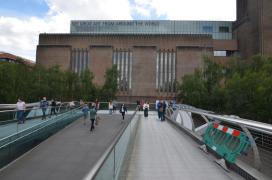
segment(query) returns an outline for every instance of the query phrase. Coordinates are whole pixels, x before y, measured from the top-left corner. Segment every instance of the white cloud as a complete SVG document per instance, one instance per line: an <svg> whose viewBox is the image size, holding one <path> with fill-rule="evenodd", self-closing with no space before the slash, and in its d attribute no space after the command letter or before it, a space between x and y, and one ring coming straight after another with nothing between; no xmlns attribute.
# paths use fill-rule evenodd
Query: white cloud
<svg viewBox="0 0 272 180"><path fill-rule="evenodd" d="M145 8L145 10L154 10L157 16L165 16L169 19L174 20L232 20L232 21L236 19L235 13L236 9L235 4L236 0L134 0L135 5L140 7Z"/></svg>
<svg viewBox="0 0 272 180"><path fill-rule="evenodd" d="M49 8L49 12L46 16L42 18L32 17L24 18L20 18L8 17L0 16L0 51L4 51L12 53L33 60L35 60L36 45L38 44L38 35L45 32L50 33L68 33L69 31L70 20L75 19L132 19L130 15L130 11L129 2L126 0L117 0L113 1L109 0L102 1L98 0L94 0L90 1L86 0L69 0L69 2L65 0L45 0L48 4Z"/></svg>
<svg viewBox="0 0 272 180"><path fill-rule="evenodd" d="M157 17L162 16L172 20L176 20L180 19L185 20L231 20L235 20L235 8L234 6L235 0L184 0L133 0L81 0L45 0L49 7L49 11L45 17L41 18L36 17L20 18L8 17L0 16L0 51L7 51L30 59L35 60L36 45L38 44L38 34L46 32L49 33L68 33L69 31L70 20L85 19L90 19L97 20L101 19L126 20L132 19L132 12L144 17L148 17L154 19L154 12Z"/></svg>

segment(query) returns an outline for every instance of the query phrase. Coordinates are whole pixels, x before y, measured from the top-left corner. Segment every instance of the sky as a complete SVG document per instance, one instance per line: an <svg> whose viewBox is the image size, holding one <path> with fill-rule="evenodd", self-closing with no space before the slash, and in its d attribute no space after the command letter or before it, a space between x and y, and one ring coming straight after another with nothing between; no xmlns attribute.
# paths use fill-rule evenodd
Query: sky
<svg viewBox="0 0 272 180"><path fill-rule="evenodd" d="M69 33L70 20L213 20L234 21L236 18L236 0L0 0L0 51L8 52L31 60L35 61L36 57L36 47L38 43L39 33Z"/></svg>

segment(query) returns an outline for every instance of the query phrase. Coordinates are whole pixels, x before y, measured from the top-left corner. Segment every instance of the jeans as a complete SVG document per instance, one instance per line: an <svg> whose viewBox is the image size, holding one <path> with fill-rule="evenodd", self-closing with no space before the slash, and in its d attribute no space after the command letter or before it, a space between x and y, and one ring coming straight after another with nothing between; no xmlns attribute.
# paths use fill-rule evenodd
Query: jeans
<svg viewBox="0 0 272 180"><path fill-rule="evenodd" d="M42 114L42 119L46 119L46 115L45 112L46 114L46 109L44 107L42 110L43 116Z"/></svg>
<svg viewBox="0 0 272 180"><path fill-rule="evenodd" d="M96 127L94 127L94 123L95 119L91 119L91 126L90 131L94 131L92 130Z"/></svg>
<svg viewBox="0 0 272 180"><path fill-rule="evenodd" d="M23 110L19 110L18 112L17 110L17 118L20 124L21 123L24 121L24 111Z"/></svg>
<svg viewBox="0 0 272 180"><path fill-rule="evenodd" d="M124 120L125 114L125 112L121 112L122 116L123 121Z"/></svg>

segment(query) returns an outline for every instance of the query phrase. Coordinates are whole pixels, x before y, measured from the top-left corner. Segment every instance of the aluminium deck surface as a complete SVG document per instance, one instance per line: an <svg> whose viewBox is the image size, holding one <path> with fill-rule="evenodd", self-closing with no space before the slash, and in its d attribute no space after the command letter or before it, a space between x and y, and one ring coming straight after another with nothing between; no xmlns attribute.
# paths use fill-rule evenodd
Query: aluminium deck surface
<svg viewBox="0 0 272 180"><path fill-rule="evenodd" d="M121 123L121 116L119 113L112 115L101 115L101 121L92 134L89 130L90 126L90 122L88 120L86 126L83 125L83 120L82 118L76 121L69 126L49 138L34 149L12 163L1 171L0 172L0 180L19 180L21 179L30 180L80 180L85 176L97 161L126 123ZM126 122L128 118L132 115L126 115Z"/></svg>
<svg viewBox="0 0 272 180"><path fill-rule="evenodd" d="M120 179L133 180L229 180L236 179L234 180L244 179L232 172L228 173L216 164L213 160L213 158L203 152L198 148L198 144L192 140L189 136L185 134L171 124L165 121L163 122L157 120L157 114L154 112L150 112L149 118L141 117L135 141L134 147L130 156L127 168L127 174Z"/></svg>

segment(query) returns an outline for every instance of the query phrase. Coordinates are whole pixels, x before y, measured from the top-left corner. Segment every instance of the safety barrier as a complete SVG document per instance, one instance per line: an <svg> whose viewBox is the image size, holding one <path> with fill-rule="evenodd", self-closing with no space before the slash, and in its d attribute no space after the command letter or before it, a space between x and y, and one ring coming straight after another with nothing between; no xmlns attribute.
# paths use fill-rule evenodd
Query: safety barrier
<svg viewBox="0 0 272 180"><path fill-rule="evenodd" d="M251 143L250 143L249 139L245 133L235 129L230 128L226 126L221 125L217 123L210 123L204 134L204 143L209 147L212 149L219 155L227 161L231 163L235 163L236 158L240 155L246 153L250 147Z"/></svg>

